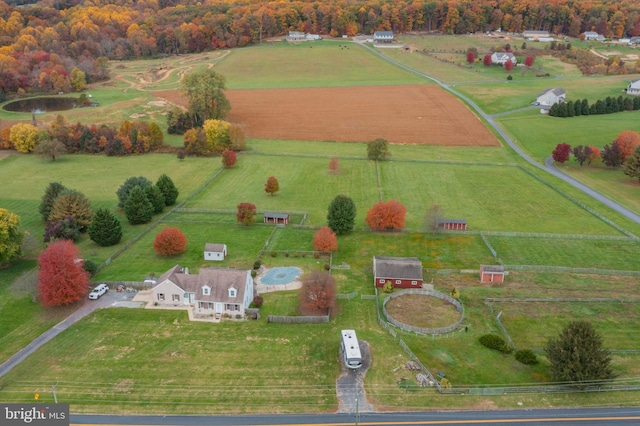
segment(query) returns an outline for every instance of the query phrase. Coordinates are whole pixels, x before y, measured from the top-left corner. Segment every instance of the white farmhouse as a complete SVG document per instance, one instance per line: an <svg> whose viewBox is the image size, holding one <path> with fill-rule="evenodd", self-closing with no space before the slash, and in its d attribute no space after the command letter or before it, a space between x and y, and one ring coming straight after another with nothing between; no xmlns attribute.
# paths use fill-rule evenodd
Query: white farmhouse
<svg viewBox="0 0 640 426"><path fill-rule="evenodd" d="M627 95L640 96L640 79L634 79L633 81L632 79L626 90Z"/></svg>
<svg viewBox="0 0 640 426"><path fill-rule="evenodd" d="M517 64L517 60L515 56L513 53L505 52L494 52L491 56L491 60L492 64L497 64L504 65L509 59L515 65Z"/></svg>
<svg viewBox="0 0 640 426"><path fill-rule="evenodd" d="M538 95L536 102L537 105L546 106L551 106L557 103L562 103L566 101L566 92L561 88L550 88L552 89L547 89Z"/></svg>

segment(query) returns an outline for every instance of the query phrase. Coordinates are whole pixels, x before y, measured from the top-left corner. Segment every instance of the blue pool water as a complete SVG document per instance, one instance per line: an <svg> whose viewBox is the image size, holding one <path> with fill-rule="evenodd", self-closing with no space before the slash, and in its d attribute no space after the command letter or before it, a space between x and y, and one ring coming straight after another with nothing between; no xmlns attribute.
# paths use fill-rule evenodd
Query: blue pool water
<svg viewBox="0 0 640 426"><path fill-rule="evenodd" d="M302 272L301 268L293 267L276 267L269 270L260 280L262 284L269 285L281 285L290 283L296 279Z"/></svg>

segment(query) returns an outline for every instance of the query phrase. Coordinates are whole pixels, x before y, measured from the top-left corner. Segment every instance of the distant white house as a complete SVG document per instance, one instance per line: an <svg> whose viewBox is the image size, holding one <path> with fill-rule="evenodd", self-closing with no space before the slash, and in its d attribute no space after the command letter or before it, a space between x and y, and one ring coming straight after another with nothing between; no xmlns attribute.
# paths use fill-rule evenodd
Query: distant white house
<svg viewBox="0 0 640 426"><path fill-rule="evenodd" d="M306 40L306 35L304 32L294 31L289 31L287 38L286 36L287 41L302 41Z"/></svg>
<svg viewBox="0 0 640 426"><path fill-rule="evenodd" d="M526 38L534 39L538 39L541 37L549 37L550 35L548 31L527 30L525 30L522 35Z"/></svg>
<svg viewBox="0 0 640 426"><path fill-rule="evenodd" d="M322 38L319 34L315 34L307 33L305 37L307 41L323 40L322 39Z"/></svg>
<svg viewBox="0 0 640 426"><path fill-rule="evenodd" d="M584 40L587 41L595 40L600 41L604 41L605 37L593 31L586 31L584 34Z"/></svg>
<svg viewBox="0 0 640 426"><path fill-rule="evenodd" d="M509 59L515 65L517 64L517 60L515 56L513 53L503 52L494 52L491 56L491 60L492 64L497 64L504 65Z"/></svg>
<svg viewBox="0 0 640 426"><path fill-rule="evenodd" d="M562 103L566 101L566 92L561 88L550 88L552 89L547 89L538 95L537 98L536 103L541 106L551 106L557 103Z"/></svg>
<svg viewBox="0 0 640 426"><path fill-rule="evenodd" d="M374 34L373 38L374 42L378 43L380 42L389 43L393 42L394 36L392 31L375 31Z"/></svg>
<svg viewBox="0 0 640 426"><path fill-rule="evenodd" d="M640 79L634 79L633 81L632 79L626 90L627 95L640 96Z"/></svg>
<svg viewBox="0 0 640 426"><path fill-rule="evenodd" d="M628 44L631 45L635 45L640 44L640 36L635 36L630 38Z"/></svg>
<svg viewBox="0 0 640 426"><path fill-rule="evenodd" d="M227 255L227 248L226 244L216 244L206 243L204 250L204 260L216 260L221 261L225 259Z"/></svg>

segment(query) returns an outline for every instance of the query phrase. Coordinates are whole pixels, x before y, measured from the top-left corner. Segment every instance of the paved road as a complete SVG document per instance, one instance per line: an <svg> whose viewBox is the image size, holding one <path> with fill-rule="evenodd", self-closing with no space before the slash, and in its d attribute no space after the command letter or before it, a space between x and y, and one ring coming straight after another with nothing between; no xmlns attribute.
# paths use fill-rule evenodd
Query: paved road
<svg viewBox="0 0 640 426"><path fill-rule="evenodd" d="M610 208L635 223L640 224L640 215L582 183L570 176L562 172L553 166L553 162L548 158L545 164L541 164L534 160L519 147L494 120L492 115L486 114L480 107L467 97L454 89L454 85L446 84L431 76L418 71L394 60L382 54L375 49L367 46L371 52L386 61L407 71L425 78L432 81L441 87L463 100L479 114L504 140L517 154L534 167L545 171L569 184Z"/></svg>
<svg viewBox="0 0 640 426"><path fill-rule="evenodd" d="M86 300L83 306L68 317L38 337L16 354L0 365L0 378L7 373L39 348L76 322L85 317L99 308L117 306L126 306L136 293L118 292L112 290L107 293L97 300Z"/></svg>
<svg viewBox="0 0 640 426"><path fill-rule="evenodd" d="M478 424L489 425L493 424L506 425L542 425L547 426L555 424L570 425L600 425L604 426L635 425L640 424L640 408L631 408L579 409L516 410L435 412L362 413L356 417L356 413L342 414L284 415L196 416L111 416L71 415L71 425L180 425L191 426L208 425L215 426L256 425L284 425L345 426L349 424L357 424L365 426L401 425L405 426L420 425L469 425Z"/></svg>

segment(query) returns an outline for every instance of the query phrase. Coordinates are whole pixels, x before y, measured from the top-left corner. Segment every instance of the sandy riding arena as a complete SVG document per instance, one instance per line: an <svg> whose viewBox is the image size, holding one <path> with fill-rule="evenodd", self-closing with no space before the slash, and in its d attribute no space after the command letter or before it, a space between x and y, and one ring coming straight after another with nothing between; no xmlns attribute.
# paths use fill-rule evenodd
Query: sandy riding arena
<svg viewBox="0 0 640 426"><path fill-rule="evenodd" d="M233 108L228 117L230 121L242 127L247 137L272 139L353 142L367 142L380 137L394 143L457 146L499 146L498 140L463 103L439 87L427 85L395 86L244 90L227 90L226 94ZM185 100L180 98L178 92L156 92L155 95L185 106Z"/></svg>

